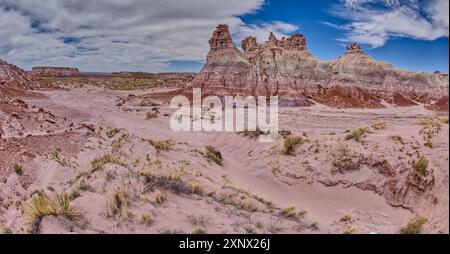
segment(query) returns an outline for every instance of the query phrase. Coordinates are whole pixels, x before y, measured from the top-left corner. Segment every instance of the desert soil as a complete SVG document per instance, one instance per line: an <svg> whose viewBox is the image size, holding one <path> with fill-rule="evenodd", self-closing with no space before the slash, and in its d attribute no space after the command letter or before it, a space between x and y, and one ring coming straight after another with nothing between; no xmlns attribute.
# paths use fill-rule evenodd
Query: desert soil
<svg viewBox="0 0 450 254"><path fill-rule="evenodd" d="M4 181L0 182L0 226L14 233L32 232L37 233L238 233L398 233L401 227L417 215L426 218L425 233L448 233L448 212L449 130L448 123L437 123L431 134L426 133L428 125L418 123L424 119L437 119L436 113L428 110L422 105L407 107L387 107L383 109L337 109L319 105L304 108L294 107L279 108L280 129L290 131L292 136L299 136L302 140L290 154L283 153L283 137L272 143L261 143L256 139L242 134L219 132L175 132L170 129L169 122L171 111L166 103L146 96L160 90L113 91L95 87L67 88L37 92L44 96L23 99L28 105L46 109L59 119L67 119L78 128L68 127L45 137L25 137L14 143L16 158L7 147L11 142L6 139L1 152L8 164L2 168ZM33 212L33 198L40 193L49 199L66 192L76 216L70 216L63 212L40 216ZM414 163L421 157L426 157L429 163L424 175L432 177L432 182L413 181ZM223 156L223 166L207 157L205 145L214 146ZM353 130L368 127L360 140L344 138ZM22 162L24 172L20 175L8 170L16 159ZM96 167L94 159L110 157ZM166 140L170 140L168 149L157 147ZM155 113L149 118L148 112ZM432 145L424 145L428 140Z"/></svg>

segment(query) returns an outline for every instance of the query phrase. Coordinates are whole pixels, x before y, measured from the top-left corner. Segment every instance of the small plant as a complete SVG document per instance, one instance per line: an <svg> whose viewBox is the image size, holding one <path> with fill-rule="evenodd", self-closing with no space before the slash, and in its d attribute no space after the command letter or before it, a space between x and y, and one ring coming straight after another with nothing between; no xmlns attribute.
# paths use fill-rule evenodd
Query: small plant
<svg viewBox="0 0 450 254"><path fill-rule="evenodd" d="M160 204L164 203L166 199L165 194L161 191L162 190L156 189L154 193L155 197L155 199L156 203Z"/></svg>
<svg viewBox="0 0 450 254"><path fill-rule="evenodd" d="M172 150L174 145L172 141L170 140L154 141L150 140L149 143L158 151L156 152L164 151L168 151Z"/></svg>
<svg viewBox="0 0 450 254"><path fill-rule="evenodd" d="M158 117L158 112L156 111L149 111L151 112L147 112L146 115L146 119L148 120L153 119Z"/></svg>
<svg viewBox="0 0 450 254"><path fill-rule="evenodd" d="M305 141L303 137L297 136L289 136L284 140L283 147L283 153L287 155L291 154L295 151L295 147L298 145L303 144Z"/></svg>
<svg viewBox="0 0 450 254"><path fill-rule="evenodd" d="M80 181L78 188L78 190L83 191L94 192L94 190L92 186L83 179L83 180Z"/></svg>
<svg viewBox="0 0 450 254"><path fill-rule="evenodd" d="M422 176L426 175L426 171L428 167L429 162L427 158L425 156L421 156L417 161L415 161L414 165L415 173L420 176Z"/></svg>
<svg viewBox="0 0 450 254"><path fill-rule="evenodd" d="M208 145L204 147L206 151L205 153L205 157L212 160L213 161L217 164L221 166L223 165L223 159L220 151L218 151L215 147Z"/></svg>
<svg viewBox="0 0 450 254"><path fill-rule="evenodd" d="M201 228L199 228L195 229L192 233L193 234L201 234L199 235L203 234L206 234L206 231L205 230Z"/></svg>
<svg viewBox="0 0 450 254"><path fill-rule="evenodd" d="M116 128L106 131L106 134L108 138L112 138L121 131L119 130L121 129Z"/></svg>
<svg viewBox="0 0 450 254"><path fill-rule="evenodd" d="M340 222L347 222L351 220L352 219L351 215L347 214L348 215L344 215L344 216L340 218Z"/></svg>
<svg viewBox="0 0 450 254"><path fill-rule="evenodd" d="M116 158L112 155L110 154L106 154L91 161L91 171L89 172L93 173L97 171L102 169L106 164L110 164L123 165L123 164L120 160Z"/></svg>
<svg viewBox="0 0 450 254"><path fill-rule="evenodd" d="M381 130L386 129L386 123L382 122L378 122L380 123L376 123L370 126L375 130Z"/></svg>
<svg viewBox="0 0 450 254"><path fill-rule="evenodd" d="M296 206L294 205L290 205L286 207L281 211L281 215L286 218L297 218L298 215Z"/></svg>
<svg viewBox="0 0 450 254"><path fill-rule="evenodd" d="M0 223L0 235L5 234L12 234L12 233L11 229L1 225Z"/></svg>
<svg viewBox="0 0 450 254"><path fill-rule="evenodd" d="M404 144L404 141L402 137L398 135L395 135L391 137L392 140L401 144Z"/></svg>
<svg viewBox="0 0 450 254"><path fill-rule="evenodd" d="M61 165L63 165L63 161L61 157L61 151L57 149L52 152L51 153L52 159L57 162Z"/></svg>
<svg viewBox="0 0 450 254"><path fill-rule="evenodd" d="M345 234L354 234L359 230L355 227L349 227L342 233Z"/></svg>
<svg viewBox="0 0 450 254"><path fill-rule="evenodd" d="M153 224L153 217L149 214L145 214L141 216L141 221L140 219L141 224L145 224L143 225L149 226Z"/></svg>
<svg viewBox="0 0 450 254"><path fill-rule="evenodd" d="M37 233L42 219L46 216L62 216L71 221L75 221L80 219L81 215L70 203L69 197L65 194L57 195L55 199L52 199L42 192L39 192L32 197L30 202L24 206L24 212L28 222L29 226L27 231L31 233Z"/></svg>
<svg viewBox="0 0 450 254"><path fill-rule="evenodd" d="M332 173L338 172L340 173L344 173L348 171L354 171L359 169L361 165L361 156L356 155L351 152L347 146L341 146L334 155L334 160L333 158L332 164L334 167L334 169L332 169Z"/></svg>
<svg viewBox="0 0 450 254"><path fill-rule="evenodd" d="M128 194L123 190L119 188L120 189L116 189L113 193L109 195L108 200L108 208L107 215L109 216L113 216L117 214L118 214L125 219L129 219L131 215L129 211L129 205Z"/></svg>
<svg viewBox="0 0 450 254"><path fill-rule="evenodd" d="M18 175L22 175L23 173L23 168L22 166L18 164L14 164L12 167L12 171Z"/></svg>
<svg viewBox="0 0 450 254"><path fill-rule="evenodd" d="M197 195L204 195L205 191L204 190L204 186L199 182L189 182L187 186L190 192Z"/></svg>
<svg viewBox="0 0 450 254"><path fill-rule="evenodd" d="M429 221L425 218L420 216L417 216L411 220L404 226L400 229L400 233L403 234L421 234L423 231L423 226Z"/></svg>
<svg viewBox="0 0 450 254"><path fill-rule="evenodd" d="M369 131L369 128L365 127L363 128L359 128L354 130L350 133L346 135L345 140L352 140L352 139L359 142L363 138L364 138Z"/></svg>

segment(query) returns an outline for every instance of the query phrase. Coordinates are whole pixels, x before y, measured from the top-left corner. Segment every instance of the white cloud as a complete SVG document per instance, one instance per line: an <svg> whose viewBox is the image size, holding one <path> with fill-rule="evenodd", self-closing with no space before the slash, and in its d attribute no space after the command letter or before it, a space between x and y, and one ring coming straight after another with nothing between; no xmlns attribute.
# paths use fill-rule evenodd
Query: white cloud
<svg viewBox="0 0 450 254"><path fill-rule="evenodd" d="M74 66L89 71L107 71L130 70L159 71L171 61L203 61L209 48L208 41L216 25L222 23L229 24L234 38L240 40L246 35L267 36L270 30L280 36L295 30L295 26L277 21L260 24L245 24L238 16L258 11L264 4L264 0L142 0L92 0L88 1L68 0L0 0L0 39L0 57L28 69L36 65Z"/></svg>
<svg viewBox="0 0 450 254"><path fill-rule="evenodd" d="M391 37L406 37L424 40L434 40L443 37L449 37L449 0L342 0L340 5L334 6L332 12L337 16L349 22L342 25L328 24L334 27L347 31L346 36L338 40L348 42L358 42L368 44L377 47L383 46Z"/></svg>

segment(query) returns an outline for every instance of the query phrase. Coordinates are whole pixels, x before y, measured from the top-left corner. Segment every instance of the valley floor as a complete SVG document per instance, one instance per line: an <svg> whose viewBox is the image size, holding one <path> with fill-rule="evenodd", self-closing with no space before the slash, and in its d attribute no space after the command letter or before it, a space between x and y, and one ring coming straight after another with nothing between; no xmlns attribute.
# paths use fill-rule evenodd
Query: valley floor
<svg viewBox="0 0 450 254"><path fill-rule="evenodd" d="M17 158L24 172L19 175L3 167L4 182L0 181L0 226L5 231L16 233L30 232L35 233L193 233L397 233L411 221L423 224L425 233L449 233L449 199L449 133L448 116L440 117L420 105L411 107L388 107L384 109L334 109L319 105L305 108L288 107L279 109L280 128L290 134L272 143L261 143L254 137L255 133L195 132L173 132L169 126L171 111L166 103L145 95L152 91L112 91L94 87L69 88L40 92L43 96L24 100L28 105L47 110L57 118L71 121L60 129L40 138L35 136L4 139L0 153L10 168L14 162L7 158L13 142L22 156ZM290 151L286 150L287 140L295 141Z"/></svg>

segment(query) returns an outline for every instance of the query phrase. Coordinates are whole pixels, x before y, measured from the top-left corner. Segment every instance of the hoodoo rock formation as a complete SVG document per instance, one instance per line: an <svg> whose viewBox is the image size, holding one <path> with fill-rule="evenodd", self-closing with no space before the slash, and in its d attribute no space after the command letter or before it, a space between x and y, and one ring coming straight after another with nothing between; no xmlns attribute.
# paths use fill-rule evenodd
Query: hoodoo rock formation
<svg viewBox="0 0 450 254"><path fill-rule="evenodd" d="M262 96L278 95L283 104L292 105L306 105L313 100L330 106L343 107L382 107L382 99L397 105L413 104L417 101L430 104L441 99L448 94L448 75L437 72L433 73L415 72L396 69L391 64L374 60L362 50L359 44L352 44L347 46L347 52L337 59L330 61L321 61L307 50L306 38L299 33L288 38L277 39L272 32L265 43L259 44L255 37L248 37L242 41L243 52L237 49L233 42L227 25L219 25L209 41L210 47L206 65L187 88L200 87L205 93L221 95L245 95Z"/></svg>
<svg viewBox="0 0 450 254"><path fill-rule="evenodd" d="M33 67L32 70L31 74L34 76L41 77L70 77L79 76L81 75L78 69L77 68L57 67Z"/></svg>

